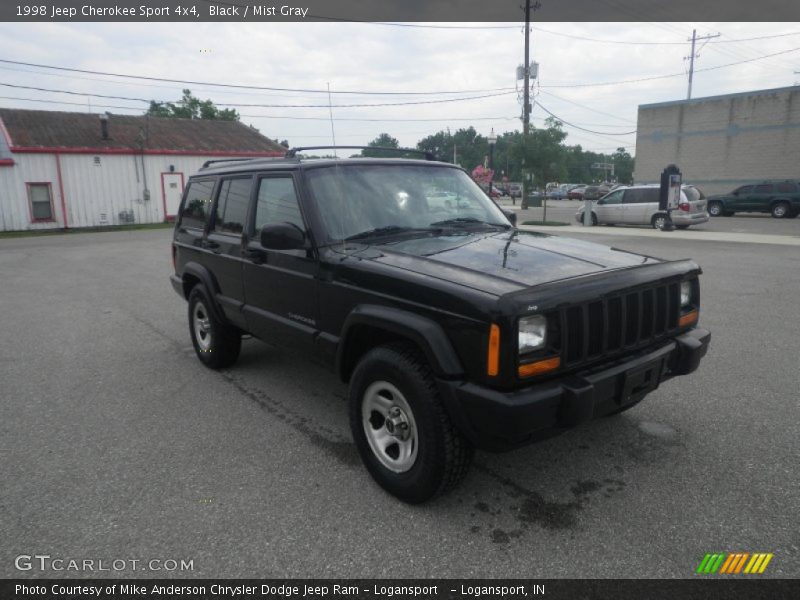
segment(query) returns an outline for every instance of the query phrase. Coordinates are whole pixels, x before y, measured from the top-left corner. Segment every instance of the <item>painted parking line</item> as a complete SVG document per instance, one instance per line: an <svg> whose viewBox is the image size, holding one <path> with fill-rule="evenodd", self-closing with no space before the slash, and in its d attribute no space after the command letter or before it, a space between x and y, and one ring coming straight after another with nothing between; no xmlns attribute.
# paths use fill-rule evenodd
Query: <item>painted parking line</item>
<svg viewBox="0 0 800 600"><path fill-rule="evenodd" d="M721 232L712 232L696 230L665 232L653 229L618 227L606 227L602 226L586 227L574 225L557 227L526 225L520 225L519 230L534 231L568 236L572 234L587 234L603 236L630 237L653 237L665 239L669 238L704 241L764 244L791 246L800 246L800 236Z"/></svg>

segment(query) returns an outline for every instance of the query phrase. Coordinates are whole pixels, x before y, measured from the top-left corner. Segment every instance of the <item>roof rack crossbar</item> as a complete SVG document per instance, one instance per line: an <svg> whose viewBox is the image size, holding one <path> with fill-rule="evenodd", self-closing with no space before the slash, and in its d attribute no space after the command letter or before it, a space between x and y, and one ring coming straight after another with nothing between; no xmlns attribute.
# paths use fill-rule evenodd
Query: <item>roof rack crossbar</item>
<svg viewBox="0 0 800 600"><path fill-rule="evenodd" d="M236 158L218 159L208 160L203 163L202 168L206 168L212 164L226 162L237 162L251 160L257 157L253 157L249 158Z"/></svg>
<svg viewBox="0 0 800 600"><path fill-rule="evenodd" d="M298 147L292 148L286 152L286 158L295 158L298 152L310 150L337 149L377 150L404 153L411 153L423 155L427 161L436 161L437 159L433 153L422 150L407 148L378 147L374 146L355 146L351 145L341 146L330 145L326 146L316 146Z"/></svg>

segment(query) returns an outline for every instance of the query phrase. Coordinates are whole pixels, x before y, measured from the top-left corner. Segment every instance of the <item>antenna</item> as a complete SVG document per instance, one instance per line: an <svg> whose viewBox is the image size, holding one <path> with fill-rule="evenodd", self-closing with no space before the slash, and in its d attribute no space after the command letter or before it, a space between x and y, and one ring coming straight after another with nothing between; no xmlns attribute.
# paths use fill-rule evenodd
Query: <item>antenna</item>
<svg viewBox="0 0 800 600"><path fill-rule="evenodd" d="M331 126L332 139L334 150L334 155L337 159L338 157L335 149L336 145L334 125L332 110L331 96L330 89L330 85L328 81L327 86L329 106L329 110Z"/></svg>

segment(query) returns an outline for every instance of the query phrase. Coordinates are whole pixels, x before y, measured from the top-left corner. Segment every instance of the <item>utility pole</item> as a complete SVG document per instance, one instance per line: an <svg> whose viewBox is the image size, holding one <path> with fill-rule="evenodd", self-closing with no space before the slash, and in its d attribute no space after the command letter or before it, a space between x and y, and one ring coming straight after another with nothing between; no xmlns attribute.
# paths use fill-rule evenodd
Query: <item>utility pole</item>
<svg viewBox="0 0 800 600"><path fill-rule="evenodd" d="M524 57L524 81L523 104L523 139L524 149L527 149L527 145L529 132L531 107L530 102L530 24L531 0L526 0L525 7L525 31L524 36L525 40ZM525 163L525 157L523 152L523 172L521 209L526 210L528 206L528 167ZM540 3L536 1L533 7L534 11L541 7Z"/></svg>
<svg viewBox="0 0 800 600"><path fill-rule="evenodd" d="M708 40L720 36L720 33L698 37L696 35L696 29L693 29L693 33L691 38L686 40L692 42L690 58L690 64L688 84L687 99L691 99L694 67L694 61L696 57L696 53L695 49L697 40Z"/></svg>

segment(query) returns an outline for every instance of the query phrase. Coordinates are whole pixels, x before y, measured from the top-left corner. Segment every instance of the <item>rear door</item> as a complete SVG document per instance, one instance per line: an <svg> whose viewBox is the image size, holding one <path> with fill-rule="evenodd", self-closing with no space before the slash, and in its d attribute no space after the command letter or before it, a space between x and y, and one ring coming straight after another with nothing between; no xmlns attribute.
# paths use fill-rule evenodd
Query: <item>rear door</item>
<svg viewBox="0 0 800 600"><path fill-rule="evenodd" d="M243 235L248 207L252 195L253 175L222 178L217 189L216 199L208 234L203 247L207 251L205 262L214 275L219 286L217 299L229 320L239 327L247 328L242 311L244 301L243 274Z"/></svg>
<svg viewBox="0 0 800 600"><path fill-rule="evenodd" d="M308 347L313 345L313 337L317 332L318 259L310 243L306 249L278 250L264 248L260 242L260 228L269 223L292 223L307 233L308 229L300 207L296 183L291 172L278 172L257 177L247 228L247 239L244 255L244 276L245 316L248 331L268 342L289 344L295 346Z"/></svg>
<svg viewBox="0 0 800 600"><path fill-rule="evenodd" d="M754 186L753 190L748 199L745 210L764 212L768 212L772 201L775 195L774 184L760 184Z"/></svg>
<svg viewBox="0 0 800 600"><path fill-rule="evenodd" d="M632 188L624 191L623 199L622 222L628 224L643 224L646 220L645 209L646 195L647 189L643 188Z"/></svg>

